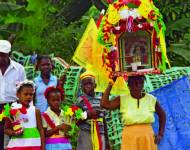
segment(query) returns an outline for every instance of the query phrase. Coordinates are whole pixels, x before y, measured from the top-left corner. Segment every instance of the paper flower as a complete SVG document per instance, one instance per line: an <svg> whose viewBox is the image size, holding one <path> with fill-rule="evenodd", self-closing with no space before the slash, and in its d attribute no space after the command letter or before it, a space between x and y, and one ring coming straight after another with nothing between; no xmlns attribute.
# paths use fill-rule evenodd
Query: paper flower
<svg viewBox="0 0 190 150"><path fill-rule="evenodd" d="M116 9L112 6L114 5L110 5L108 9L108 14L107 21L112 24L115 24L119 22L120 18L120 16Z"/></svg>
<svg viewBox="0 0 190 150"><path fill-rule="evenodd" d="M67 105L63 107L63 111L66 112L69 107L69 105L68 107Z"/></svg>
<svg viewBox="0 0 190 150"><path fill-rule="evenodd" d="M9 104L5 104L7 105L4 105L4 110L1 112L0 117L0 121L1 121L5 118L10 116L10 112L8 111L10 111L10 107Z"/></svg>
<svg viewBox="0 0 190 150"><path fill-rule="evenodd" d="M8 104L7 103L4 107L4 112L5 116L8 116L6 117L10 116L10 111L9 113L10 109L10 105Z"/></svg>
<svg viewBox="0 0 190 150"><path fill-rule="evenodd" d="M79 108L80 107L74 105L72 106L71 107L73 112L77 111Z"/></svg>
<svg viewBox="0 0 190 150"><path fill-rule="evenodd" d="M79 109L75 111L75 115L77 120L78 120L82 118L82 113L83 113L82 109Z"/></svg>
<svg viewBox="0 0 190 150"><path fill-rule="evenodd" d="M10 114L14 116L18 114L17 113L27 114L25 113L27 113L26 109L27 108L22 105L22 104L15 102L16 103L12 103L10 110Z"/></svg>
<svg viewBox="0 0 190 150"><path fill-rule="evenodd" d="M63 107L63 111L65 116L73 117L75 120L83 119L82 116L83 116L82 113L83 113L82 109L77 106L74 105L70 107L66 105L66 106Z"/></svg>
<svg viewBox="0 0 190 150"><path fill-rule="evenodd" d="M77 126L75 124L71 124L71 130L67 133L71 136L74 135L76 131Z"/></svg>
<svg viewBox="0 0 190 150"><path fill-rule="evenodd" d="M124 9L120 11L119 12L121 19L127 19L129 16L129 12L131 12L127 9Z"/></svg>
<svg viewBox="0 0 190 150"><path fill-rule="evenodd" d="M22 114L26 114L27 112L26 106L25 108L22 104L15 102L16 103L12 103L10 109L10 115L11 115L13 119L11 119L12 124L13 126L13 130L18 133L22 133L23 132L22 121L24 121L20 119L20 115Z"/></svg>
<svg viewBox="0 0 190 150"><path fill-rule="evenodd" d="M20 104L16 102L14 103L12 103L11 108L12 109L21 109L22 108L22 104Z"/></svg>
<svg viewBox="0 0 190 150"><path fill-rule="evenodd" d="M4 113L1 113L0 116L0 121L2 121L5 116Z"/></svg>
<svg viewBox="0 0 190 150"><path fill-rule="evenodd" d="M71 136L74 135L77 127L75 123L76 122L81 119L82 119L82 120L87 118L87 113L82 111L82 109L75 105L74 105L70 107L66 105L66 106L63 107L63 112L66 117L67 117L67 116L72 118L74 122L71 123L71 130L67 133Z"/></svg>
<svg viewBox="0 0 190 150"><path fill-rule="evenodd" d="M72 108L68 108L66 112L65 113L66 117L68 115L69 116L73 116L74 112L73 114Z"/></svg>

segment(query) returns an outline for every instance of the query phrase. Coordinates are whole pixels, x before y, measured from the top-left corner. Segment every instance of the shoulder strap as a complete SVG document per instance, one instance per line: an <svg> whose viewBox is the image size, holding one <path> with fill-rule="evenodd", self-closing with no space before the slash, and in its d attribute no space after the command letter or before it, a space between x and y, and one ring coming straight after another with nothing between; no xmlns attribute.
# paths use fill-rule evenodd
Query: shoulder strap
<svg viewBox="0 0 190 150"><path fill-rule="evenodd" d="M56 126L50 118L47 113L42 113L42 115L48 124L52 129L56 127Z"/></svg>
<svg viewBox="0 0 190 150"><path fill-rule="evenodd" d="M90 103L86 97L84 96L80 96L83 100L88 109L89 110L93 110L93 109Z"/></svg>

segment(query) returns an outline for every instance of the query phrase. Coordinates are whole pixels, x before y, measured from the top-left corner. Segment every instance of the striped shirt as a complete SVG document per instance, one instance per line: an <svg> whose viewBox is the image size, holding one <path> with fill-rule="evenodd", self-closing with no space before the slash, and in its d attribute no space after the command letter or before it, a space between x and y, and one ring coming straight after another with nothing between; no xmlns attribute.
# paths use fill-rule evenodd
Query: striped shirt
<svg viewBox="0 0 190 150"><path fill-rule="evenodd" d="M101 112L98 117L99 118L104 118L105 114L105 110L104 109L100 107L100 98L98 97L91 97L87 95L83 95L81 96L85 96L88 100L94 110L101 111ZM79 128L82 130L85 130L90 132L91 129L90 120L89 118L88 120L79 124ZM76 105L80 107L82 109L84 110L82 111L87 111L87 112L89 111L86 105L85 104L84 99L83 101L82 97L79 97L76 102ZM101 135L102 134L104 134L104 123L102 122L98 122L99 127Z"/></svg>

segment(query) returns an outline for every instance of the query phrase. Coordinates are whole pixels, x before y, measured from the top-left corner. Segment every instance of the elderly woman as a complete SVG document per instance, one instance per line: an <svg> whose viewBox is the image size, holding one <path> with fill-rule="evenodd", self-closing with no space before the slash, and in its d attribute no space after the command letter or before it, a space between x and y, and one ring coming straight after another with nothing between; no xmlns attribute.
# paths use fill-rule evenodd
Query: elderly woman
<svg viewBox="0 0 190 150"><path fill-rule="evenodd" d="M122 114L122 119L125 125L122 134L122 139L121 150L155 150L157 149L157 145L163 137L164 131L165 126L166 116L164 111L158 102L155 97L149 94L145 93L143 89L144 85L144 76L129 76L128 80L128 84L130 92L129 96L128 94L120 96L119 96L114 99L110 101L109 100L109 95L115 80L116 80L117 76L113 74L113 81L108 83L109 84L103 95L101 102L101 106L107 109L112 110L118 108L120 108L120 110ZM159 131L157 135L155 136L151 125L154 121L154 113L155 111L158 115L159 119Z"/></svg>

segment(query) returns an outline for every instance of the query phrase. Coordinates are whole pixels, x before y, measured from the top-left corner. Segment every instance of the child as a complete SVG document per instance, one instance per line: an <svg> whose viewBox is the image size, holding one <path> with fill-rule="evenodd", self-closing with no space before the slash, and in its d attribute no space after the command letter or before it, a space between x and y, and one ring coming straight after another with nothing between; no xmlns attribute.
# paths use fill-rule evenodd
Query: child
<svg viewBox="0 0 190 150"><path fill-rule="evenodd" d="M77 150L91 150L94 148L100 150L104 150L109 148L107 132L105 118L104 119L105 113L100 106L100 98L95 97L95 89L96 85L95 81L95 77L92 72L87 71L80 76L81 81L81 85L83 93L83 95L79 97L76 103L80 108L87 112L87 119L78 123L80 129L77 144ZM95 140L92 136L96 134L99 138ZM96 130L94 129L92 130L93 127L91 127L92 123L96 126Z"/></svg>
<svg viewBox="0 0 190 150"><path fill-rule="evenodd" d="M53 63L50 57L48 56L42 55L37 58L37 62L36 69L40 71L40 75L35 78L34 81L36 85L36 100L35 104L38 109L40 109L41 112L45 112L47 110L48 106L48 104L46 98L44 97L44 93L46 89L47 88L51 86L57 86L59 82L63 84L58 86L63 86L64 82L65 81L60 82L62 81L58 82L58 81L57 77L51 74L53 67ZM64 80L65 80L65 78L61 78Z"/></svg>
<svg viewBox="0 0 190 150"><path fill-rule="evenodd" d="M34 83L31 81L22 81L17 87L17 91L18 103L16 102L11 105L11 108L15 107L17 109L12 109L13 113L10 119L6 119L4 133L12 137L8 144L7 149L8 150L43 150L45 149L44 140L44 132L43 130L41 116L40 111L33 106L30 105L30 103L33 99L34 94L35 90ZM23 113L17 113L20 109ZM25 111L25 112L22 111L26 110Z"/></svg>
<svg viewBox="0 0 190 150"><path fill-rule="evenodd" d="M69 140L66 136L68 131L71 128L69 127L71 126L67 125L69 121L67 119L64 115L62 110L60 108L61 102L64 96L64 90L59 87L50 87L48 88L47 88L44 94L48 102L49 106L46 112L43 113L43 126L45 131L46 141L46 150L72 150L72 147Z"/></svg>

